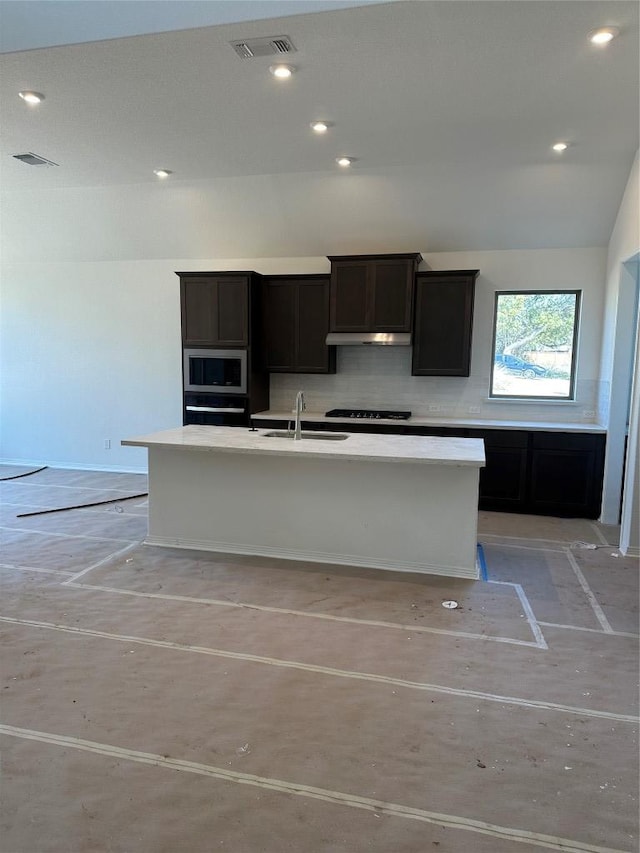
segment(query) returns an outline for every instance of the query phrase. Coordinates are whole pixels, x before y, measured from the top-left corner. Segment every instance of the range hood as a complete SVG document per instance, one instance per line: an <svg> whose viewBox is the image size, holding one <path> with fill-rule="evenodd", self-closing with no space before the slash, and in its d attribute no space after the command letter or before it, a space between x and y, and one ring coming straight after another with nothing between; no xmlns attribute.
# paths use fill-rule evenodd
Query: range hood
<svg viewBox="0 0 640 853"><path fill-rule="evenodd" d="M411 346L411 335L407 332L386 333L364 332L340 333L330 333L326 336L326 345L351 346L360 345L387 346L391 345L396 346Z"/></svg>

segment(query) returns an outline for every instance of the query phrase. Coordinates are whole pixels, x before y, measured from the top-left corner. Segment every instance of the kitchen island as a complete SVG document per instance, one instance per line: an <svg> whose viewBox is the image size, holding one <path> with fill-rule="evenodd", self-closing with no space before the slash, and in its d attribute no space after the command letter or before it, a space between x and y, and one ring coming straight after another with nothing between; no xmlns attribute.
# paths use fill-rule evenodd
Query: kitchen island
<svg viewBox="0 0 640 853"><path fill-rule="evenodd" d="M121 441L123 445L149 448L149 523L147 544L230 553L472 578L478 578L476 550L479 469L484 465L484 446L480 439L354 434L333 438L327 433L310 433L296 442L285 432L270 436L270 431L193 425Z"/></svg>

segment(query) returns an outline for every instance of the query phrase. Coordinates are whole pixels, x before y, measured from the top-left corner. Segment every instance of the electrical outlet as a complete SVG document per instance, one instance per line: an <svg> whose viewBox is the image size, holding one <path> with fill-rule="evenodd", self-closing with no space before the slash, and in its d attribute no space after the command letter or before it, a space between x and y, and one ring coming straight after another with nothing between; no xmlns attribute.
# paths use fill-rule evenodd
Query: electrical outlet
<svg viewBox="0 0 640 853"><path fill-rule="evenodd" d="M596 410L592 410L588 409L590 410L583 410L582 412L582 416L586 418L594 418L596 414L595 411Z"/></svg>
<svg viewBox="0 0 640 853"><path fill-rule="evenodd" d="M442 411L442 407L440 405L432 404L428 406L428 411L433 413L437 413Z"/></svg>
<svg viewBox="0 0 640 853"><path fill-rule="evenodd" d="M470 414L478 414L481 412L481 408L478 406L469 406L469 410L468 410Z"/></svg>
<svg viewBox="0 0 640 853"><path fill-rule="evenodd" d="M105 439L104 442L104 449L106 450L110 450L111 448L111 440L109 439Z"/></svg>

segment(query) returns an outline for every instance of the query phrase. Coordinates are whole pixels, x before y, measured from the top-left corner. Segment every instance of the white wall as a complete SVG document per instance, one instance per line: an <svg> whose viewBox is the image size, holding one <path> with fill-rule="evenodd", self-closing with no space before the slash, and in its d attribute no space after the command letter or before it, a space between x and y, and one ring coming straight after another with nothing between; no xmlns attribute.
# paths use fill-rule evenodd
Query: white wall
<svg viewBox="0 0 640 853"><path fill-rule="evenodd" d="M63 263L12 263L2 267L2 313L0 317L0 424L0 458L6 461L133 470L146 470L145 450L119 446L121 439L181 424L181 378L179 288L175 270L254 269L262 273L329 272L329 263L325 257L273 259L220 259ZM481 269L476 295L471 376L467 378L411 378L408 349L368 350L341 348L336 376L273 376L272 381L272 408L290 404L292 390L305 388L310 409L342 404L408 407L416 414L430 414L429 405L441 405L440 415L544 421L589 422L599 396L599 365L606 254L604 249L548 250L424 254L427 269ZM576 404L488 402L493 293L498 289L529 289L534 288L583 289L583 301ZM111 439L111 450L104 450L104 439Z"/></svg>
<svg viewBox="0 0 640 853"><path fill-rule="evenodd" d="M623 502L621 516L620 549L624 555L640 557L640 328L636 334L633 384L631 393L626 464L624 475ZM636 291L640 285L640 261L636 260L634 264Z"/></svg>
<svg viewBox="0 0 640 853"><path fill-rule="evenodd" d="M600 371L603 382L601 388L602 396L599 401L599 412L606 417L609 411L610 395L610 385L614 370L614 365L617 324L620 291L621 265L633 258L640 248L640 150L636 155L617 216L607 250L603 334Z"/></svg>
<svg viewBox="0 0 640 853"><path fill-rule="evenodd" d="M638 285L637 266L626 263L635 258L640 250L640 161L637 152L609 244L607 258L603 341L600 372L603 380L598 408L609 421L603 497L602 521L617 524L621 488L629 393L629 378L634 362L633 347L638 345L638 315L634 311ZM629 442L632 453L628 462L628 477L625 491L628 503L626 509L630 523L633 518L634 532L631 538L635 548L639 546L638 520L640 516L639 479L637 469L637 448ZM637 435L638 399L640 380L636 372L634 393L636 423L630 422L628 435Z"/></svg>
<svg viewBox="0 0 640 853"><path fill-rule="evenodd" d="M71 464L83 466L146 468L144 454L129 455L117 446L127 431L142 432L175 425L181 418L179 299L176 277L168 275L164 263L135 263L22 265L2 271L2 320L0 361L2 365L1 430L2 458L54 465ZM104 451L104 439L111 439L112 450Z"/></svg>

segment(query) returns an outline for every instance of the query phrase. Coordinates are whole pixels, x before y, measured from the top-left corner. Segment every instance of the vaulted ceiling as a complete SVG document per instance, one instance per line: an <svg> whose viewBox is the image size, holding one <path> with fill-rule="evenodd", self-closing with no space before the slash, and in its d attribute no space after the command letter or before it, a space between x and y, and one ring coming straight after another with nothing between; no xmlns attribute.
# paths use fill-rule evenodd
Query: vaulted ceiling
<svg viewBox="0 0 640 853"><path fill-rule="evenodd" d="M638 144L638 3L561 0L428 0L359 4L279 2L158 4L200 8L200 18L153 19L148 28L169 30L139 35L145 21L117 24L117 7L142 7L140 3L0 3L6 53L0 57L0 178L2 189L1 245L6 260L297 256L372 251L427 251L606 246ZM239 58L230 45L231 40L287 35L297 50L286 58L296 69L290 80L278 81L267 70L278 57ZM49 31L49 41L97 40L42 47L37 25L20 31L13 7L76 7L75 30ZM609 24L620 33L606 48L597 48L586 39L590 30ZM12 156L31 151L59 165L29 167ZM79 11L87 6L102 9L102 28L92 29ZM46 100L32 108L17 96L23 89L43 92ZM318 117L331 123L327 134L314 136L309 123ZM341 169L334 160L340 154L357 158L349 169ZM162 182L152 172L160 166L173 172ZM564 140L570 147L559 155L550 146ZM279 17L283 9L305 13Z"/></svg>

